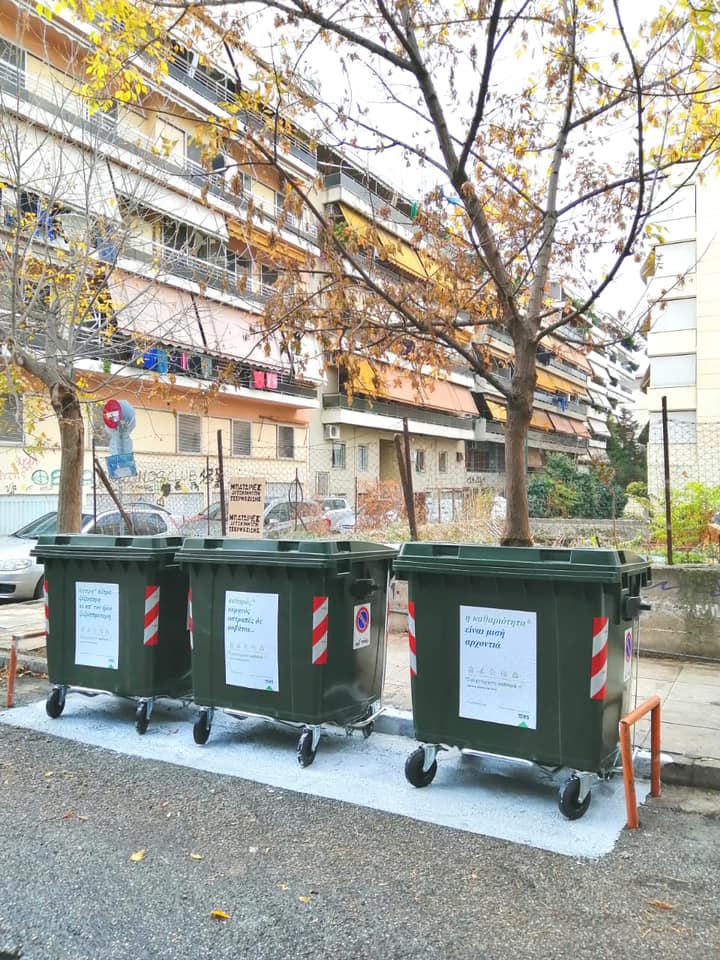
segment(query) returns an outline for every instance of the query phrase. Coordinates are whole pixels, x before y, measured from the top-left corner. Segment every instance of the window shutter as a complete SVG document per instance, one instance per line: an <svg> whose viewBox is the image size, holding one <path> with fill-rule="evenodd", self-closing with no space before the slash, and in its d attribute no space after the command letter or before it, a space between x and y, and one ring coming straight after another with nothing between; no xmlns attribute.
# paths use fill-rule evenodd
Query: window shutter
<svg viewBox="0 0 720 960"><path fill-rule="evenodd" d="M178 451L185 453L200 453L202 446L202 420L200 416L185 414L177 414L177 427Z"/></svg>
<svg viewBox="0 0 720 960"><path fill-rule="evenodd" d="M232 420L232 455L235 457L250 457L252 453L251 432L251 422Z"/></svg>

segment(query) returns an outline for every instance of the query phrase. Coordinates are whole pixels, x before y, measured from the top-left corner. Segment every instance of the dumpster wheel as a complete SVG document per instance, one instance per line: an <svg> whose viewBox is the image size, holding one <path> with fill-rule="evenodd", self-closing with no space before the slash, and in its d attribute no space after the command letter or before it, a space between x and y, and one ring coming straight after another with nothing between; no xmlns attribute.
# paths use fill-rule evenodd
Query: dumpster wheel
<svg viewBox="0 0 720 960"><path fill-rule="evenodd" d="M61 715L64 709L65 703L65 688L61 686L54 686L46 700L46 713L50 718L55 719Z"/></svg>
<svg viewBox="0 0 720 960"><path fill-rule="evenodd" d="M193 726L193 738L195 743L199 745L204 745L209 738L211 727L208 710L202 709Z"/></svg>
<svg viewBox="0 0 720 960"><path fill-rule="evenodd" d="M312 729L305 728L299 738L297 745L297 758L298 762L301 767L307 767L312 764L316 756L319 737L319 730L316 735Z"/></svg>
<svg viewBox="0 0 720 960"><path fill-rule="evenodd" d="M558 805L561 812L568 820L576 820L582 817L586 813L591 801L591 793L589 788L582 800L579 800L582 783L581 778L576 775L572 775L561 788L559 792Z"/></svg>
<svg viewBox="0 0 720 960"><path fill-rule="evenodd" d="M148 701L143 700L138 703L135 714L135 724L136 730L139 735L142 735L146 733L148 726L150 712L148 708Z"/></svg>
<svg viewBox="0 0 720 960"><path fill-rule="evenodd" d="M426 752L421 746L410 754L405 763L405 776L409 783L418 788L426 787L432 782L437 772L437 760L433 759L429 767L425 770L426 758Z"/></svg>

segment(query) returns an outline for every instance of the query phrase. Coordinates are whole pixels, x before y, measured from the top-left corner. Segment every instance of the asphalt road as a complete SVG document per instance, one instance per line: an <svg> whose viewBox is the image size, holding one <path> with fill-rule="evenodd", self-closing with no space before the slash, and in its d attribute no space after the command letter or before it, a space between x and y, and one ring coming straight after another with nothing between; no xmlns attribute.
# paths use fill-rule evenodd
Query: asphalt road
<svg viewBox="0 0 720 960"><path fill-rule="evenodd" d="M720 957L720 825L718 796L671 789L641 812L642 829L622 836L613 853L598 861L583 861L241 780L129 757L10 727L0 729L0 956L36 960L169 960L202 958L264 960L341 958L451 960L661 957L665 960ZM225 911L230 919L213 919L212 910ZM144 858L135 863L129 858L143 849Z"/></svg>

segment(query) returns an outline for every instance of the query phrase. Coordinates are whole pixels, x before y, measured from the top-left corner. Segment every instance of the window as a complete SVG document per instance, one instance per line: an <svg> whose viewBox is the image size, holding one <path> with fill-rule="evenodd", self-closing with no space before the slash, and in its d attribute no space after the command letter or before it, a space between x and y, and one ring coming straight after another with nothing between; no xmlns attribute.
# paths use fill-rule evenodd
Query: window
<svg viewBox="0 0 720 960"><path fill-rule="evenodd" d="M655 274L659 277L676 277L695 271L697 258L695 241L685 241L687 242L665 244L656 248L655 255Z"/></svg>
<svg viewBox="0 0 720 960"><path fill-rule="evenodd" d="M23 50L19 47L9 42L4 39L0 38L0 79L16 83L21 80L24 73L25 65L25 55Z"/></svg>
<svg viewBox="0 0 720 960"><path fill-rule="evenodd" d="M696 299L691 297L686 299L676 299L658 302L653 309L653 317L650 332L655 333L682 330L695 329L697 324L696 312Z"/></svg>
<svg viewBox="0 0 720 960"><path fill-rule="evenodd" d="M317 496L326 496L329 491L329 473L325 471L315 472L315 492Z"/></svg>
<svg viewBox="0 0 720 960"><path fill-rule="evenodd" d="M177 446L178 452L185 453L200 453L202 448L202 420L200 416L177 413Z"/></svg>
<svg viewBox="0 0 720 960"><path fill-rule="evenodd" d="M15 442L22 443L24 439L23 422L23 413L22 398L11 395L2 395L0 399L0 442Z"/></svg>
<svg viewBox="0 0 720 960"><path fill-rule="evenodd" d="M344 442L336 441L332 443L331 460L331 466L335 469L345 469L346 463L346 445Z"/></svg>
<svg viewBox="0 0 720 960"><path fill-rule="evenodd" d="M415 452L415 468L417 473L422 473L425 471L426 459L425 449L417 449Z"/></svg>
<svg viewBox="0 0 720 960"><path fill-rule="evenodd" d="M696 354L691 354L673 356L655 357L651 358L651 387L655 388L662 387L687 386L694 386L696 382Z"/></svg>
<svg viewBox="0 0 720 960"><path fill-rule="evenodd" d="M696 411L668 411L668 442L673 445L680 444L695 444L697 431L696 426ZM662 424L662 412L650 412L649 443L663 443Z"/></svg>
<svg viewBox="0 0 720 960"><path fill-rule="evenodd" d="M448 455L446 451L440 451L438 458L438 472L443 474L448 472Z"/></svg>
<svg viewBox="0 0 720 960"><path fill-rule="evenodd" d="M359 445L357 449L357 470L360 472L366 472L369 468L369 447L365 445Z"/></svg>
<svg viewBox="0 0 720 960"><path fill-rule="evenodd" d="M272 287L277 282L279 275L277 270L262 264L261 271L261 281L264 286Z"/></svg>
<svg viewBox="0 0 720 960"><path fill-rule="evenodd" d="M252 453L252 443L251 436L252 426L251 422L234 420L232 422L232 456L237 457L250 457Z"/></svg>
<svg viewBox="0 0 720 960"><path fill-rule="evenodd" d="M466 441L466 469L467 473L504 472L504 448L502 444L497 444L484 441Z"/></svg>
<svg viewBox="0 0 720 960"><path fill-rule="evenodd" d="M283 426L278 426L277 443L277 456L281 459L294 459L295 455L294 438L294 428L290 426Z"/></svg>

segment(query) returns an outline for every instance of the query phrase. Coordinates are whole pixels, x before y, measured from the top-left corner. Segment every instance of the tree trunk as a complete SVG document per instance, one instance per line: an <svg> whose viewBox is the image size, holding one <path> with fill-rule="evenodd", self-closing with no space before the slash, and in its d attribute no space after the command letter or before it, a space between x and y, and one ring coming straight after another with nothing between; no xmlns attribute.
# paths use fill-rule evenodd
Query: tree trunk
<svg viewBox="0 0 720 960"><path fill-rule="evenodd" d="M535 347L528 338L523 338L515 343L515 368L512 380L512 391L508 401L508 413L505 436L506 516L501 545L506 546L532 546L532 538L530 529L527 490L526 449L527 433L532 413L534 388L536 380L535 359Z"/></svg>
<svg viewBox="0 0 720 960"><path fill-rule="evenodd" d="M84 454L84 427L80 403L74 389L63 382L54 384L50 390L51 402L58 420L61 442L60 484L59 488L57 529L57 533L72 533L79 532L81 527L82 499L82 481Z"/></svg>

